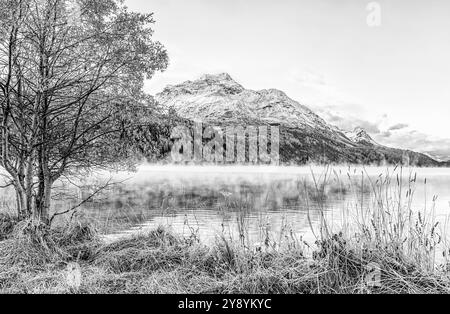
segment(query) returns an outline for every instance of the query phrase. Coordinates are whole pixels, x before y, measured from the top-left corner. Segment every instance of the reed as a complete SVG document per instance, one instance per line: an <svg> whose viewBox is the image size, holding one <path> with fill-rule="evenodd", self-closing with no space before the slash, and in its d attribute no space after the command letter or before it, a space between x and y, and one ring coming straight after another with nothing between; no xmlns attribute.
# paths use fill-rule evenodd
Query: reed
<svg viewBox="0 0 450 314"><path fill-rule="evenodd" d="M311 173L313 187L306 182L299 185L299 193L308 203L310 193L325 196L338 190L359 195L354 204L343 209L338 222L325 207L319 207L319 224L310 223L316 237L315 243L307 243L286 220L277 235L269 231L268 224L262 216L259 224L261 243L252 243L248 234L248 206L233 202L233 210L241 209L237 219L237 238L223 232L217 235L215 243L205 244L200 241L194 227L191 236L183 237L176 235L168 228L161 228L108 244L102 242L95 228L85 222L71 222L52 230L44 230L26 223L15 224L13 230L5 232L8 236L0 244L0 292L7 293L305 293L309 294L334 293L450 293L450 283L448 279L446 226L436 219L435 210L436 197L431 197L430 202L420 208L414 208L413 198L416 192L417 175L400 167L393 170L388 169L374 180L363 170L358 176L335 172L329 167L322 173ZM80 287L74 287L67 282L67 265L74 262L79 264L82 278ZM38 232L30 233L31 228L37 228Z"/></svg>

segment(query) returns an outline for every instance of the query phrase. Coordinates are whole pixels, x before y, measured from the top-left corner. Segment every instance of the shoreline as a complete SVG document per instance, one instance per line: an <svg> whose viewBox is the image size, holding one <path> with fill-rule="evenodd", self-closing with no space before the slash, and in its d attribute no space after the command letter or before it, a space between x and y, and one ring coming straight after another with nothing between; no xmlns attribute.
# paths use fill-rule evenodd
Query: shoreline
<svg viewBox="0 0 450 314"><path fill-rule="evenodd" d="M196 231L190 228L186 235L177 234L160 227L110 243L103 243L90 217L79 217L51 227L33 219L20 221L12 215L0 213L0 293L109 293L226 294L230 293L263 294L354 294L369 293L382 294L405 293L450 293L450 253L446 231L436 221L434 206L419 212L413 205L414 186L418 177L410 175L407 184L391 173L373 183L371 202L354 207L354 211L344 211L341 224L336 228L323 207L314 211L316 223L311 223L311 206L307 207L307 220L316 240L313 246L296 236L299 229L281 228L280 232L273 234L260 225L261 242L256 247L247 236L244 215L237 215L238 233L233 237L221 231L212 243L204 243ZM311 196L323 196L328 182L325 178L313 187L307 188L297 197L303 197L307 204ZM362 192L356 184L353 189ZM436 258L442 253L442 262ZM246 209L238 206L236 210Z"/></svg>
<svg viewBox="0 0 450 314"><path fill-rule="evenodd" d="M204 245L194 238L182 238L159 228L148 233L108 244L101 243L98 236L88 224L78 223L53 231L45 241L45 248L32 237L19 235L17 226L8 238L0 242L0 293L120 293L154 293L189 294L208 293L217 294L240 293L256 294L385 293L450 293L450 283L445 271L437 269L431 272L407 257L385 249L357 250L343 235L335 234L318 244L319 249L313 251L312 257L306 257L301 243L291 242L280 248L263 247L258 250L250 249L238 242L231 242L223 238L212 245ZM370 282L374 264L379 266L379 282ZM79 283L72 282L78 275Z"/></svg>

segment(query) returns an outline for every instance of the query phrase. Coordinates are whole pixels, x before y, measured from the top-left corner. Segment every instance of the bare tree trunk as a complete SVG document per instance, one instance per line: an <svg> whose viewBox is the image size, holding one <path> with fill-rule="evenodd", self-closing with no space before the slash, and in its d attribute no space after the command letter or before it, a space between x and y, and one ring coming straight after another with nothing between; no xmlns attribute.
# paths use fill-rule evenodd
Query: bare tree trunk
<svg viewBox="0 0 450 314"><path fill-rule="evenodd" d="M33 194L32 196L33 188L33 160L32 156L30 156L27 161L25 173L25 179L26 199L26 206L25 210L27 216L30 216L32 212L32 206L33 206L32 202Z"/></svg>
<svg viewBox="0 0 450 314"><path fill-rule="evenodd" d="M46 151L43 145L38 149L38 190L35 204L34 213L35 218L48 225L50 221L49 214L51 199L51 193L52 181L50 176L50 172L48 168L48 162L46 156Z"/></svg>
<svg viewBox="0 0 450 314"><path fill-rule="evenodd" d="M22 220L30 217L30 213L31 213L30 209L27 205L28 201L27 196L27 194L23 187L20 183L14 183L14 186L16 194L16 202L18 218Z"/></svg>
<svg viewBox="0 0 450 314"><path fill-rule="evenodd" d="M34 211L34 217L44 224L49 224L50 222L49 214L51 201L51 183L47 179L43 179L45 180L40 184L38 195L35 206Z"/></svg>
<svg viewBox="0 0 450 314"><path fill-rule="evenodd" d="M23 219L23 208L24 210L23 201L23 195L20 190L20 189L15 188L16 195L16 199L17 213L19 219Z"/></svg>

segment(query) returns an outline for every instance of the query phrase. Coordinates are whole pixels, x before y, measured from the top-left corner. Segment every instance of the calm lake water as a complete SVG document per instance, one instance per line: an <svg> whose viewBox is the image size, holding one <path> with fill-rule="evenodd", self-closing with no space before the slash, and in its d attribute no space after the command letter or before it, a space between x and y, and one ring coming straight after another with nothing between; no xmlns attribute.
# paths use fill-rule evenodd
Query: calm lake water
<svg viewBox="0 0 450 314"><path fill-rule="evenodd" d="M328 169L324 167L194 166L155 166L147 165L140 167L136 173L117 173L112 175L114 181L124 181L103 191L92 201L82 205L77 212L96 220L107 240L112 241L117 238L165 226L177 233L188 236L194 233L203 241L214 241L219 235L238 239L243 237L250 242L261 242L268 234L275 239L281 236L292 236L307 242L315 242L314 230L318 231L320 218L322 213L339 228L344 217L351 216L355 209L363 209L371 204L373 197L370 186L385 177L386 172L392 173L392 185L396 187L400 169L372 167L333 167ZM416 177L414 200L412 206L415 210L423 212L426 207L431 210L433 194L438 196L435 205L435 215L445 229L446 218L450 211L450 169L435 168L417 169L403 169L404 194L410 178ZM92 182L91 178L85 182L86 187L77 192L79 198L90 192L88 182ZM55 207L60 208L67 207L67 196L55 202ZM99 185L106 181L108 176L104 174L94 179ZM326 183L322 189L322 182Z"/></svg>

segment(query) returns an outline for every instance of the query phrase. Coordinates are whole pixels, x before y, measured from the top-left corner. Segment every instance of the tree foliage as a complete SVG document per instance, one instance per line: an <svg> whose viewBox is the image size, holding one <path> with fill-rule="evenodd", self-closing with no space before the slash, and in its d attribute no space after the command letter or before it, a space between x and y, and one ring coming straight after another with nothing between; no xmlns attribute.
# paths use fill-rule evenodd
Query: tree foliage
<svg viewBox="0 0 450 314"><path fill-rule="evenodd" d="M153 76L156 71L164 70L167 66L167 53L159 42L152 40L153 15L131 12L119 0L0 0L0 164L5 170L6 185L14 185L17 196L17 209L21 219L32 216L48 222L52 186L54 181L83 169L105 166L118 160L117 144L124 129L131 126L143 115L148 113L146 106L152 101L143 91L144 80Z"/></svg>

